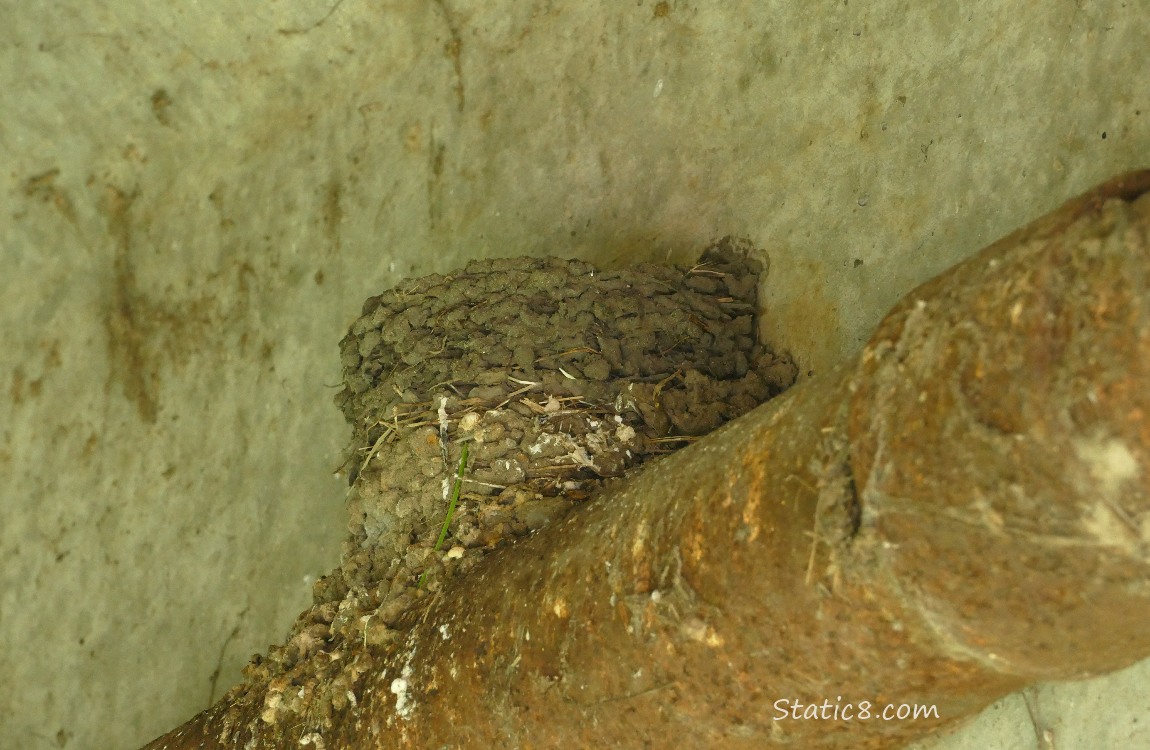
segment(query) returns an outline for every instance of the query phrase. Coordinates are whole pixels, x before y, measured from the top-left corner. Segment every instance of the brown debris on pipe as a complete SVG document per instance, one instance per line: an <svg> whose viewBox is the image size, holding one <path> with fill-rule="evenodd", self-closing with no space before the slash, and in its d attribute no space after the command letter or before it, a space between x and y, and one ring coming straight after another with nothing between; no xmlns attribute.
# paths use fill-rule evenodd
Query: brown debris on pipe
<svg viewBox="0 0 1150 750"><path fill-rule="evenodd" d="M1026 683L1099 674L1150 656L1150 373L1150 170L1109 181L913 291L886 317L857 362L792 390L606 492L592 506L492 557L408 613L406 637L393 650L365 648L347 685L349 700L324 723L267 724L260 718L269 685L247 685L148 748L557 748L561 747L890 748L971 714ZM929 715L890 721L880 718L885 707L922 706Z"/></svg>

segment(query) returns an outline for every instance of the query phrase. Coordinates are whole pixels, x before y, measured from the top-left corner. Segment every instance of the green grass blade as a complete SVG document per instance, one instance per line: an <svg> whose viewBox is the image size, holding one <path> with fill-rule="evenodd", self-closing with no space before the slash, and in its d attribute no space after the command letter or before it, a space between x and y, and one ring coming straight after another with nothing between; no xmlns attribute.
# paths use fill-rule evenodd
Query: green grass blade
<svg viewBox="0 0 1150 750"><path fill-rule="evenodd" d="M433 549L433 553L439 550L447 535L450 523L453 517L461 490L462 480L466 467L468 456L468 444L463 442L460 460L447 513L436 542ZM427 571L423 571L417 583L417 588L422 587Z"/></svg>

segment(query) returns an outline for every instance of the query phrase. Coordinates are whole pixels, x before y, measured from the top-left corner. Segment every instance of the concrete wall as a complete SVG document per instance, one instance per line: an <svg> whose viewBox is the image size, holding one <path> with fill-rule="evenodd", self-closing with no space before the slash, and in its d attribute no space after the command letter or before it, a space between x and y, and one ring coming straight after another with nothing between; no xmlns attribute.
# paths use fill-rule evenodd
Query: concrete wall
<svg viewBox="0 0 1150 750"><path fill-rule="evenodd" d="M279 639L309 597L310 581L336 563L342 531L342 483L333 477L347 432L331 401L339 371L336 343L366 297L407 276L451 269L474 257L531 254L576 256L609 265L656 259L690 260L706 241L729 232L749 236L774 260L764 301L768 332L815 374L858 347L887 308L914 285L1107 176L1150 162L1150 92L1144 72L1150 25L1143 0L1044 4L1007 0L986 3L597 2L439 0L150 3L134 0L96 4L5 2L0 10L0 332L0 747L131 748L184 720L227 689L250 654ZM1150 744L1149 665L1101 681L1041 690L1008 699L940 747L1042 748L1030 715L1055 732L1059 749Z"/></svg>

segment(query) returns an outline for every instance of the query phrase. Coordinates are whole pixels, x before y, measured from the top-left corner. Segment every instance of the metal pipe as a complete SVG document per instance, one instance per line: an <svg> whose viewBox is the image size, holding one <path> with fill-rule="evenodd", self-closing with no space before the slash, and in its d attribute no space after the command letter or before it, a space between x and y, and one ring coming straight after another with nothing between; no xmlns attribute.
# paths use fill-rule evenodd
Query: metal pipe
<svg viewBox="0 0 1150 750"><path fill-rule="evenodd" d="M1100 674L1150 655L1150 362L1150 171L1113 179L914 290L886 317L858 360L802 385L601 494L590 507L498 554L406 615L398 643L341 655L348 667L340 685L350 696L318 726L268 724L260 718L270 686L251 683L147 749L314 746L320 748L796 747L843 748L891 747L969 715L1028 682ZM918 718L883 720L883 711L925 710Z"/></svg>

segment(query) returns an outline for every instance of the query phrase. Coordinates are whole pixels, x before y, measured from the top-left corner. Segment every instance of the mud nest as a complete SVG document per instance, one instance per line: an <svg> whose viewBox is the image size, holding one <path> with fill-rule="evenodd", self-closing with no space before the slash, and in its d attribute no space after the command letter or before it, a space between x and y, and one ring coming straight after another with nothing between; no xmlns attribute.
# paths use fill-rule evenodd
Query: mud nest
<svg viewBox="0 0 1150 750"><path fill-rule="evenodd" d="M775 353L758 341L757 287L763 268L750 244L726 237L705 251L694 266L643 265L607 272L579 260L520 258L473 261L457 274L416 278L369 300L340 345L344 385L336 400L353 429L346 467L349 479L349 532L339 568L316 583L313 607L300 616L287 643L252 661L246 671L251 681L272 681L265 699L265 720L335 708L354 698L354 687L371 662L370 649L397 641L403 615L414 602L475 565L486 553L557 520L596 494L601 487L655 457L677 449L778 394L793 382L797 369L787 356ZM444 523L453 496L459 499L444 536ZM325 700L312 693L317 686L330 683Z"/></svg>

